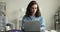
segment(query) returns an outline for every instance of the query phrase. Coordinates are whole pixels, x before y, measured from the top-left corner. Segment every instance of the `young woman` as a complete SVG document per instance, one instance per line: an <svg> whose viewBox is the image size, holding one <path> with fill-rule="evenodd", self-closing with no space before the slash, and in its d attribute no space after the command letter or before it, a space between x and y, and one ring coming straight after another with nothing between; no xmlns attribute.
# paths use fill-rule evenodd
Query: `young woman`
<svg viewBox="0 0 60 32"><path fill-rule="evenodd" d="M25 16L23 17L22 22L22 27L21 27L23 31L24 29L24 23L26 20L29 21L40 21L40 24L41 28L40 29L44 32L45 32L45 26L43 17L42 17L40 12L39 7L36 1L31 1L27 7Z"/></svg>

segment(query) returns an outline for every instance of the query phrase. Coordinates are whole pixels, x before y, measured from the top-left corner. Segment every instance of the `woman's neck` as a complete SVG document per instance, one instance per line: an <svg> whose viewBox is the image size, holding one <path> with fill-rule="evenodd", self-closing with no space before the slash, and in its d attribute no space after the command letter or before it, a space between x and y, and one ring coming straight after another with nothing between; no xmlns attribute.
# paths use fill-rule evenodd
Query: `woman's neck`
<svg viewBox="0 0 60 32"><path fill-rule="evenodd" d="M32 14L32 17L36 16L34 15L36 14Z"/></svg>

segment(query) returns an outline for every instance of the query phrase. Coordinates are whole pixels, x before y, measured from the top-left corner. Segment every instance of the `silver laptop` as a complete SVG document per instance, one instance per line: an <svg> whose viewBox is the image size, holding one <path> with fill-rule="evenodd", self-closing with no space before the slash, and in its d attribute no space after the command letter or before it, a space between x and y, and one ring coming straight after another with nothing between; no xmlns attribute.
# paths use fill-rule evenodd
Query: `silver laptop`
<svg viewBox="0 0 60 32"><path fill-rule="evenodd" d="M40 22L38 21L25 21L24 26L25 24L24 29L24 31L31 31L38 32L36 31L40 32Z"/></svg>

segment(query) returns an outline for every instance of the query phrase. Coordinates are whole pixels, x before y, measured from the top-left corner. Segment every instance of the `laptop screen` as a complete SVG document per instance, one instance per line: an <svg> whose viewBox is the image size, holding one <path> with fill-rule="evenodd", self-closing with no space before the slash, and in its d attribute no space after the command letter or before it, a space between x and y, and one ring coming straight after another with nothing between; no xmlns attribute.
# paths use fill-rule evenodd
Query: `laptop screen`
<svg viewBox="0 0 60 32"><path fill-rule="evenodd" d="M40 22L38 21L25 21L24 26L25 24L24 29L26 31L40 31Z"/></svg>

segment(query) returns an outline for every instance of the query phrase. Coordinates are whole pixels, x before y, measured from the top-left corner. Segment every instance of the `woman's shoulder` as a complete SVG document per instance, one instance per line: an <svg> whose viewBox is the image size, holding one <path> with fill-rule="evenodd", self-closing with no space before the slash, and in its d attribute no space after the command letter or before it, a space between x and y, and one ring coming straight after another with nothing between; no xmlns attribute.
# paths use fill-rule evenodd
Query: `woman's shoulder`
<svg viewBox="0 0 60 32"><path fill-rule="evenodd" d="M39 16L39 18L43 18L43 16Z"/></svg>
<svg viewBox="0 0 60 32"><path fill-rule="evenodd" d="M23 16L23 19L27 19L29 17L27 16Z"/></svg>
<svg viewBox="0 0 60 32"><path fill-rule="evenodd" d="M24 14L23 18L27 18L29 16L25 16Z"/></svg>
<svg viewBox="0 0 60 32"><path fill-rule="evenodd" d="M30 17L28 16L23 16L23 20L25 21L30 20Z"/></svg>

